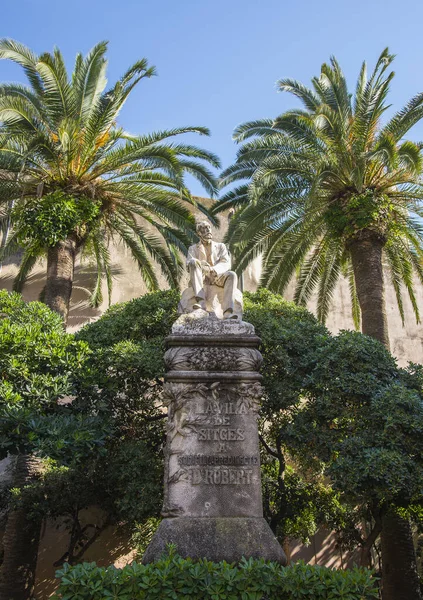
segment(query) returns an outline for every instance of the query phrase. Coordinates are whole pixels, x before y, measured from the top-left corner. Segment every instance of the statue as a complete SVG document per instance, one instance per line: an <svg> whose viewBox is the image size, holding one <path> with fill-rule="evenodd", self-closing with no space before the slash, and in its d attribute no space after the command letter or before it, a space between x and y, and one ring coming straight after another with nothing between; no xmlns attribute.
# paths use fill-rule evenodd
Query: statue
<svg viewBox="0 0 423 600"><path fill-rule="evenodd" d="M191 312L200 309L209 311L224 319L240 319L242 315L242 294L237 287L237 274L231 270L231 261L229 253L225 244L213 241L211 227L207 221L202 221L197 224L196 230L200 241L189 248L187 259L187 267L190 277L190 287L183 292L179 309L183 313Z"/></svg>
<svg viewBox="0 0 423 600"><path fill-rule="evenodd" d="M236 288L237 279L231 268L230 256L225 245L213 241L210 224L203 221L196 226L200 241L189 248L187 263L191 284L181 295L180 314L166 340L167 349L164 357L166 370L163 401L168 407L167 441L165 457L163 518L144 555L143 562L148 563L159 560L169 543L175 544L181 557L216 561L238 562L243 558L260 558L287 564L284 552L263 516L259 441L257 421L260 402L264 392L259 371L263 359L259 349L260 340L255 334L253 325L242 320L242 292Z"/></svg>

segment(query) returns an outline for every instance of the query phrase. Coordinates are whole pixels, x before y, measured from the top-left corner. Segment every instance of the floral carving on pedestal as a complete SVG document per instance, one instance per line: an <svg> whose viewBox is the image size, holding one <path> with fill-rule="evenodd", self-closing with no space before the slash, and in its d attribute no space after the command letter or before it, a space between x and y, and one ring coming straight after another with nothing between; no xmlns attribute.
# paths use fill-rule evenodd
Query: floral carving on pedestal
<svg viewBox="0 0 423 600"><path fill-rule="evenodd" d="M168 421L167 425L168 445L177 434L185 437L195 431L194 426L188 417L190 411L188 403L190 399L199 395L205 397L207 390L207 386L203 384L190 385L178 383L165 383L164 388L164 403L168 408Z"/></svg>
<svg viewBox="0 0 423 600"><path fill-rule="evenodd" d="M260 406L261 400L263 396L264 390L261 384L257 382L253 383L241 383L238 387L238 392L240 396L242 401L244 402L248 409L255 413L258 413Z"/></svg>
<svg viewBox="0 0 423 600"><path fill-rule="evenodd" d="M212 371L229 370L233 369L236 362L237 356L235 348L217 347L212 347L210 348L196 348L194 352L192 352L188 359L189 367L190 370L197 370L201 371L206 370Z"/></svg>
<svg viewBox="0 0 423 600"><path fill-rule="evenodd" d="M258 371L263 360L260 352L253 348L233 348L224 347L173 347L167 350L165 354L165 363L168 370L173 371L177 370L186 371L192 370L197 371Z"/></svg>

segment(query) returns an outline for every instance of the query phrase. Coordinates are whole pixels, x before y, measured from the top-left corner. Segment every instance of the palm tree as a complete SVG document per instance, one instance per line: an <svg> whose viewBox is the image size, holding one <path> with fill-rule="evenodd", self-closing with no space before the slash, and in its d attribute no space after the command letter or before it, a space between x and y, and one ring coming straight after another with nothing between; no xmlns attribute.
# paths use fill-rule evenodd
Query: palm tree
<svg viewBox="0 0 423 600"><path fill-rule="evenodd" d="M193 207L208 212L192 198L184 183L184 174L188 173L199 179L211 196L216 191L215 178L206 165L220 166L218 158L210 152L169 139L190 132L209 135L205 127L186 127L139 136L130 135L116 125L117 117L131 91L141 80L154 74L144 58L132 65L115 85L106 90L106 42L96 45L87 56L77 55L74 70L70 79L59 50L37 56L25 46L12 40L0 40L0 58L12 60L22 67L30 85L0 84L0 225L4 232L0 260L24 247L22 259L14 287L19 292L39 257L47 255L47 276L44 301L66 321L72 289L75 260L80 251L94 256L97 266L97 280L90 300L94 306L101 302L102 278L105 274L110 297L112 281L108 245L109 238L118 237L129 247L148 288L153 290L159 287L154 265L159 266L168 283L177 287L182 268L182 255L195 235ZM5 539L5 558L0 579L0 585L5 597L31 598L41 523L39 519L29 521L22 509L10 512ZM38 473L33 457L23 455L15 473L16 481L30 480Z"/></svg>
<svg viewBox="0 0 423 600"><path fill-rule="evenodd" d="M354 95L349 92L345 77L336 59L322 65L320 76L313 78L311 89L296 80L286 79L279 81L279 90L290 92L302 102L303 108L288 111L276 118L254 121L240 125L233 134L237 142L245 142L239 150L236 162L222 173L222 186L242 182L223 196L215 208L216 213L231 208L235 210L228 232L227 239L237 259L237 268L240 272L256 256L262 253L264 268L261 284L282 294L293 275L297 274L295 297L296 303L305 304L317 287L318 296L317 315L323 322L327 316L335 286L342 274L349 279L355 325L362 327L362 332L379 340L390 349L384 298L384 264L386 266L396 293L401 316L404 321L402 290L407 289L418 321L420 317L413 286L413 274L423 283L423 234L421 201L423 197L421 145L402 140L407 133L423 116L423 92L413 98L383 126L382 118L388 107L386 100L394 73L388 71L394 57L385 49L369 78L363 62ZM410 527L407 521L388 511L385 517L382 536L384 600L420 598Z"/></svg>
<svg viewBox="0 0 423 600"><path fill-rule="evenodd" d="M2 250L3 257L25 247L19 271L15 281L15 289L19 291L40 256L47 255L47 276L44 301L66 320L72 288L75 259L78 252L87 252L94 256L97 266L97 280L90 300L94 306L101 302L101 282L104 274L110 295L112 281L107 243L109 238L118 237L129 247L149 290L159 289L154 264L158 265L170 286L177 286L182 267L181 257L194 235L193 207L198 205L184 185L184 174L189 173L198 179L211 196L216 191L215 179L205 163L218 167L219 159L209 151L168 139L189 132L209 135L205 127L186 127L139 136L131 135L118 126L116 120L129 94L142 79L154 75L155 71L142 59L131 66L115 85L106 90L106 42L99 43L85 56L77 55L73 72L70 79L59 49L38 56L25 46L13 40L3 39L0 43L0 58L12 60L22 66L30 85L0 84L0 216L8 234Z"/></svg>

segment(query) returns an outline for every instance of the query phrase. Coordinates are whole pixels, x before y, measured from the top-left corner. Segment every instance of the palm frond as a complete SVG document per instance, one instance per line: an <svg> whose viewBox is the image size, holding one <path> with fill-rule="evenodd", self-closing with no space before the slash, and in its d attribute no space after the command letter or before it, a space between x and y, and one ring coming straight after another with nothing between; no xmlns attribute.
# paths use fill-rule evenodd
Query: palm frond
<svg viewBox="0 0 423 600"><path fill-rule="evenodd" d="M338 283L341 271L341 265L342 249L339 244L332 240L332 248L328 249L324 256L321 275L319 279L317 303L317 317L321 323L325 323L330 309L336 284Z"/></svg>
<svg viewBox="0 0 423 600"><path fill-rule="evenodd" d="M423 92L416 95L399 111L390 119L383 129L382 133L386 132L393 136L398 143L403 137L423 116Z"/></svg>
<svg viewBox="0 0 423 600"><path fill-rule="evenodd" d="M77 56L75 67L72 77L72 83L75 94L75 116L85 123L89 118L92 109L97 103L107 84L106 74L107 62L105 55L107 48L107 41L102 41L94 46L85 59L80 55Z"/></svg>
<svg viewBox="0 0 423 600"><path fill-rule="evenodd" d="M309 257L306 259L300 267L300 272L296 284L294 296L294 300L297 304L305 306L310 298L314 290L320 279L322 271L323 264L325 260L326 244L326 240L324 237L312 250Z"/></svg>
<svg viewBox="0 0 423 600"><path fill-rule="evenodd" d="M271 119L263 119L259 120L247 122L236 127L233 134L233 139L239 143L250 137L258 135L263 135L270 134L274 133L273 126L274 121Z"/></svg>
<svg viewBox="0 0 423 600"><path fill-rule="evenodd" d="M203 187L209 194L213 198L217 192L217 183L213 173L203 165L195 161L179 160L179 164L182 168L182 170L190 174L201 183Z"/></svg>
<svg viewBox="0 0 423 600"><path fill-rule="evenodd" d="M90 306L97 307L103 302L102 285L103 274L106 280L108 295L108 304L111 305L111 297L113 285L111 270L110 252L105 242L104 233L99 227L90 236L92 244L92 247L96 260L97 271L96 282L90 297Z"/></svg>
<svg viewBox="0 0 423 600"><path fill-rule="evenodd" d="M149 291L157 291L159 287L158 281L154 269L154 267L140 239L138 238L130 224L123 218L119 218L115 216L110 221L110 225L113 230L117 232L119 236L129 248L140 272L141 276Z"/></svg>
<svg viewBox="0 0 423 600"><path fill-rule="evenodd" d="M75 102L74 91L69 81L67 72L63 57L57 47L53 54L45 53L40 56L36 66L38 72L43 83L44 93L44 106L52 122L57 126L63 118L69 117L74 114Z"/></svg>
<svg viewBox="0 0 423 600"><path fill-rule="evenodd" d="M30 247L24 251L18 271L13 283L13 291L22 292L23 287L28 277L34 268L38 258L37 253L34 248Z"/></svg>
<svg viewBox="0 0 423 600"><path fill-rule="evenodd" d="M248 184L244 184L246 185L239 186L228 192L221 198L216 202L213 208L213 214L217 214L225 211L229 209L232 209L236 210L246 205L249 201L249 197Z"/></svg>
<svg viewBox="0 0 423 600"><path fill-rule="evenodd" d="M300 99L308 110L313 111L317 109L320 103L319 99L313 91L305 86L301 82L288 78L278 80L277 85L280 91L288 92L294 95Z"/></svg>
<svg viewBox="0 0 423 600"><path fill-rule="evenodd" d="M38 61L38 56L31 51L28 47L14 40L4 38L0 40L0 59L7 59L21 65L30 83L37 94L43 94L44 90L43 84L39 74L36 68Z"/></svg>

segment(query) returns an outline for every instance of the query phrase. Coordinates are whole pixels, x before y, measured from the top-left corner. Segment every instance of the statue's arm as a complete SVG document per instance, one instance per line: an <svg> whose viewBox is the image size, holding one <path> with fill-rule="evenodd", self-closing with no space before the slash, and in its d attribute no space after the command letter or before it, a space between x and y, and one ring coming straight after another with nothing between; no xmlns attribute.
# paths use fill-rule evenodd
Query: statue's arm
<svg viewBox="0 0 423 600"><path fill-rule="evenodd" d="M231 268L231 260L230 255L227 248L225 244L221 243L219 250L219 257L217 262L213 265L213 269L218 276L230 270Z"/></svg>
<svg viewBox="0 0 423 600"><path fill-rule="evenodd" d="M187 255L187 261L186 263L188 267L191 264L198 262L198 260L194 255L194 247L190 246L192 247L189 247Z"/></svg>

